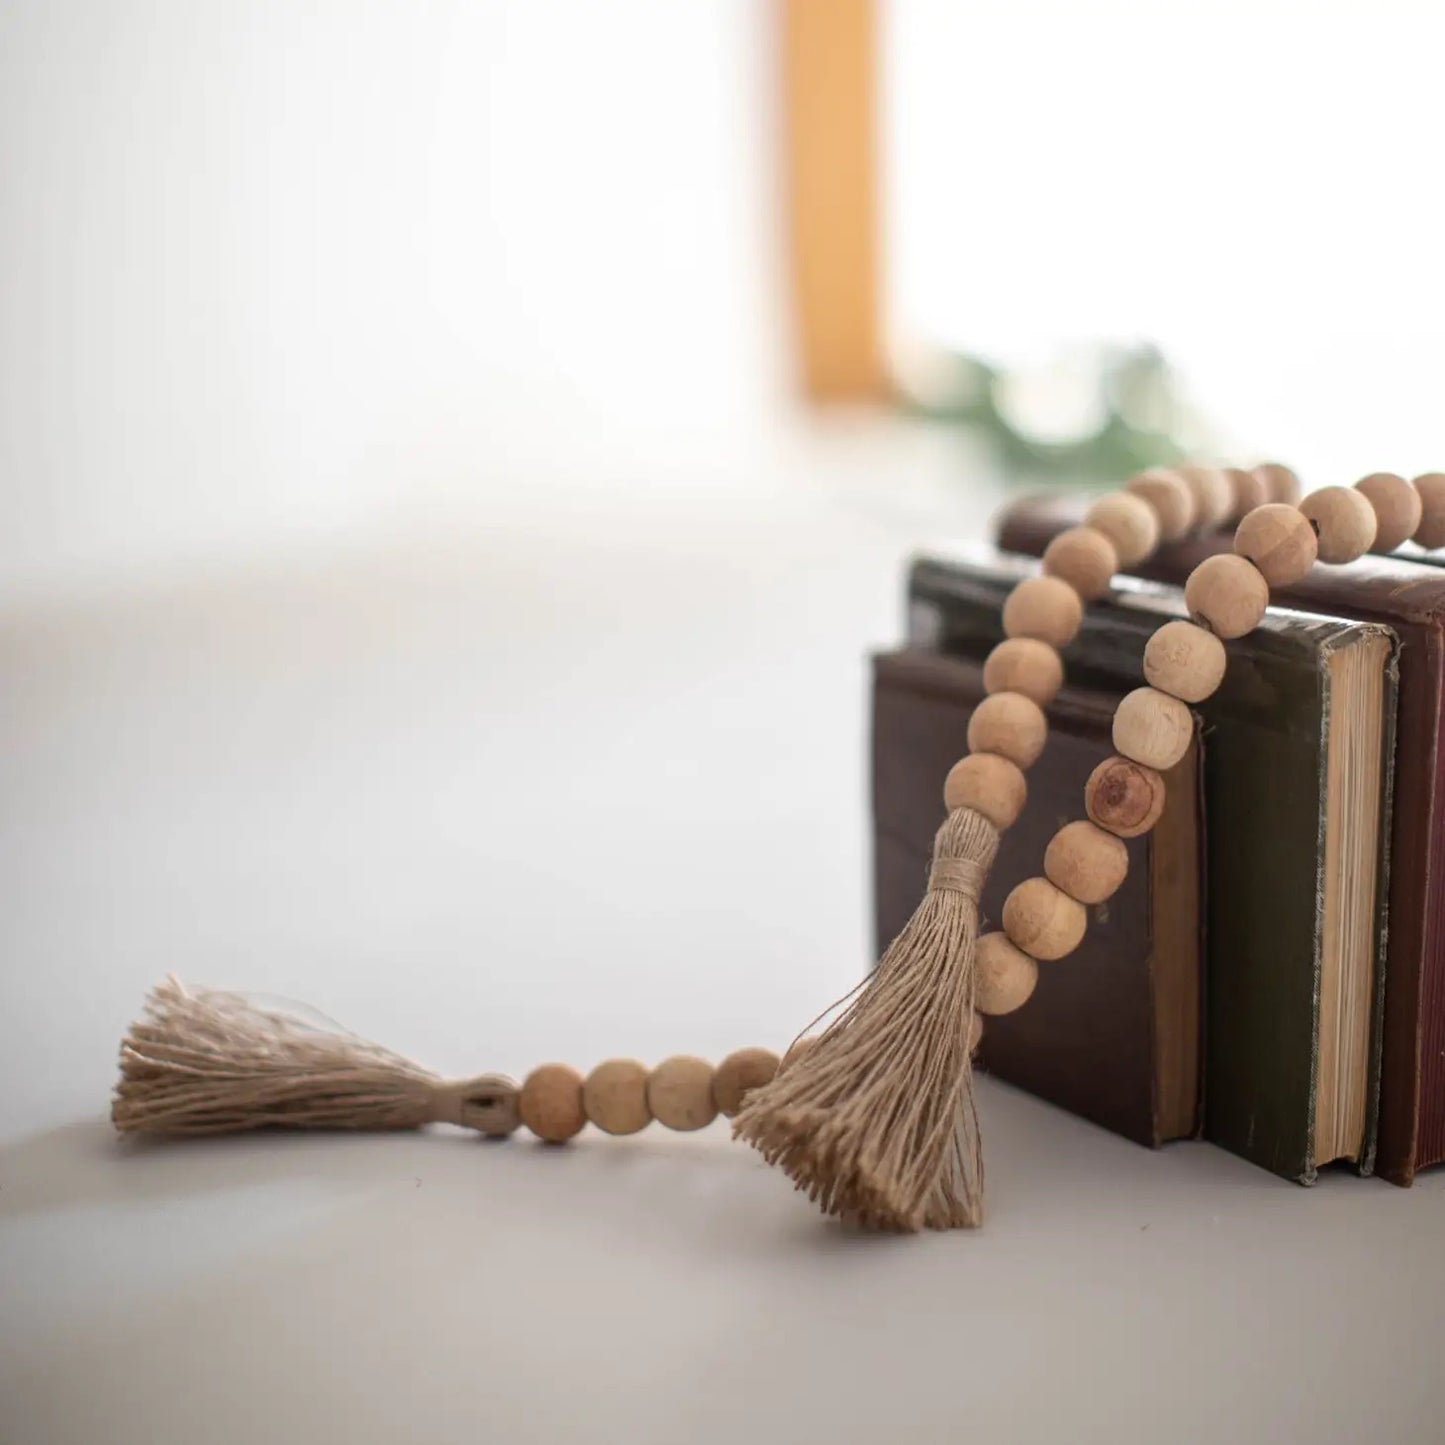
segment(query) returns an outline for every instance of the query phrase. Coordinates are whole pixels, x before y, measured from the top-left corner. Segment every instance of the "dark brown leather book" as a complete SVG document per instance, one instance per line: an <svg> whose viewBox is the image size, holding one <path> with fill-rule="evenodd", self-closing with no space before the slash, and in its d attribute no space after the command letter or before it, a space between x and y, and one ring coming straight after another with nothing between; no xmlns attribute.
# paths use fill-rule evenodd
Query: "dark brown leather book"
<svg viewBox="0 0 1445 1445"><path fill-rule="evenodd" d="M1272 608L1258 628L1231 648L1231 664L1221 687L1195 710L1204 722L1206 890L1204 1136L1286 1178L1309 1184L1322 1164L1341 1159L1369 1172L1375 1152L1388 829L1380 816L1388 804L1395 709L1394 635L1381 627ZM1038 564L976 549L943 549L915 558L909 575L910 640L952 654L980 658L1001 638L1001 606L1012 587ZM1179 589L1122 578L1109 597L1091 605L1065 658L1073 684L1123 691L1141 684L1143 647L1162 620L1185 614Z"/></svg>
<svg viewBox="0 0 1445 1445"><path fill-rule="evenodd" d="M1155 833L1129 843L1131 871L1115 897L1092 909L1087 938L1065 966L1045 967L1028 1007L987 1022L979 1061L986 1071L1149 1147L1196 1133L1199 1121L1201 969L1199 759L1197 744L1168 777L1170 805ZM972 710L985 694L978 664L922 650L905 650L875 657L873 704L873 794L876 921L881 949L898 933L923 894L934 833L944 817L940 780L958 756ZM981 904L995 926L1011 883L1037 872L1044 848L1061 820L1080 815L1081 779L1112 752L1109 729L1119 694L1068 687L1050 708L1050 742L1029 775L1029 799L1017 824L1006 833Z"/></svg>
<svg viewBox="0 0 1445 1445"><path fill-rule="evenodd" d="M1399 638L1399 677L1382 1070L1376 1171L1396 1184L1409 1185L1417 1169L1445 1160L1445 789L1437 790L1437 780L1445 779L1445 693L1445 577L1437 567L1401 559L1372 557L1341 567L1316 566L1301 582L1274 592L1275 601L1288 606L1388 625ZM1038 557L1056 532L1080 522L1091 498L1074 493L1025 497L1002 514L997 531L1000 547ZM1136 570L1144 577L1179 585L1202 557L1231 547L1231 533L1225 531L1165 548Z"/></svg>

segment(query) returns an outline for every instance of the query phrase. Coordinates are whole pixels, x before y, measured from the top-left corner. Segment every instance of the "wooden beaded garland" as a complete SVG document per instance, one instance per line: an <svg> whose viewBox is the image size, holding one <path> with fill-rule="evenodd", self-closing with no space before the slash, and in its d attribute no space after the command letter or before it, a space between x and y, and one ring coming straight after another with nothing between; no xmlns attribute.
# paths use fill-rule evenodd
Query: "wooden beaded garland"
<svg viewBox="0 0 1445 1445"><path fill-rule="evenodd" d="M892 1228L954 1227L978 1222L977 1139L970 1121L968 1057L983 1033L983 1016L1022 1007L1037 985L1040 962L1066 957L1084 937L1089 909L1110 898L1126 878L1129 856L1123 841L1149 832L1166 806L1163 774L1187 749L1194 725L1188 706L1212 695L1225 674L1223 639L1243 635L1263 617L1269 587L1301 578L1314 560L1342 562L1413 539L1423 546L1445 545L1445 473L1426 473L1409 483L1393 473L1373 473L1354 488L1326 487L1299 501L1294 473L1272 462L1248 472L1197 466L1147 472L1090 508L1090 521L1053 550L1046 573L1019 584L1005 606L1006 639L984 666L987 697L968 728L971 752L951 769L944 791L949 816L940 830L925 904L860 999L885 998L884 1018L846 1014L842 1026L796 1042L782 1061L765 1049L740 1049L715 1070L705 1060L677 1055L650 1071L634 1060L608 1060L585 1078L564 1064L543 1064L518 1087L498 1074L450 1083L363 1039L308 1029L226 994L192 995L172 979L152 994L145 1021L125 1041L112 1119L122 1132L202 1134L268 1125L395 1129L442 1121L502 1137L523 1124L540 1139L561 1144L592 1122L607 1134L636 1133L652 1119L677 1130L702 1129L720 1113L830 1211ZM1025 879L1007 894L1000 931L976 936L974 910L1001 831L1015 820L1028 790L1023 774L1046 743L1045 708L1063 681L1059 653L1080 626L1082 599L1107 589L1114 566L1145 561L1157 540L1236 518L1235 553L1209 558L1189 576L1184 597L1194 622L1168 621L1148 641L1143 659L1147 685L1121 699L1114 718L1115 755L1094 769L1084 791L1087 818L1064 823L1045 849L1043 876ZM849 1066L872 1066L855 1042L886 1040L880 1065L852 1095Z"/></svg>

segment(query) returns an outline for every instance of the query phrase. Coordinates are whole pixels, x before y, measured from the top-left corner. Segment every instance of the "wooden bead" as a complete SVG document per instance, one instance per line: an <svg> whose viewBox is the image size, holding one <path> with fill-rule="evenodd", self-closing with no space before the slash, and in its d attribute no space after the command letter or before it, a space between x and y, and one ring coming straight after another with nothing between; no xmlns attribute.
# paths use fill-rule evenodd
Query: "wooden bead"
<svg viewBox="0 0 1445 1445"><path fill-rule="evenodd" d="M1036 987L1038 976L1037 960L1016 946L1005 933L993 932L979 936L975 945L975 1009L978 1014L997 1016L1013 1012L1026 1002Z"/></svg>
<svg viewBox="0 0 1445 1445"><path fill-rule="evenodd" d="M469 1082L464 1097L459 1101L458 1121L488 1137L497 1138L507 1137L520 1126L519 1089L513 1080L503 1075L485 1075Z"/></svg>
<svg viewBox="0 0 1445 1445"><path fill-rule="evenodd" d="M966 1044L969 1054L975 1053L984 1034L985 1025L983 1016L975 1009L970 1014Z"/></svg>
<svg viewBox="0 0 1445 1445"><path fill-rule="evenodd" d="M1268 462L1253 468L1253 474L1264 482L1267 490L1267 500L1288 505L1298 505L1302 491L1298 476L1288 467L1278 463Z"/></svg>
<svg viewBox="0 0 1445 1445"><path fill-rule="evenodd" d="M1229 519L1237 523L1258 507L1273 501L1268 481L1256 472L1237 468L1227 468L1223 470L1230 484L1233 501Z"/></svg>
<svg viewBox="0 0 1445 1445"><path fill-rule="evenodd" d="M1412 484L1420 496L1422 504L1422 518L1414 533L1414 540L1421 546L1431 550L1445 546L1445 473L1436 472L1423 474L1415 478Z"/></svg>
<svg viewBox="0 0 1445 1445"><path fill-rule="evenodd" d="M1046 642L1056 648L1066 645L1075 635L1082 620L1082 603L1078 593L1068 584L1057 577L1036 575L1017 583L1004 603L1002 618L1005 634L1009 637L1028 637Z"/></svg>
<svg viewBox="0 0 1445 1445"><path fill-rule="evenodd" d="M1100 827L1123 838L1132 838L1147 833L1155 824L1162 813L1166 798L1165 781L1157 771L1122 757L1113 757L1096 766L1085 788L1085 805L1089 818Z"/></svg>
<svg viewBox="0 0 1445 1445"><path fill-rule="evenodd" d="M989 695L980 702L971 714L967 729L967 742L972 753L992 753L1009 759L1021 769L1027 769L1036 761L1045 744L1048 728L1046 717L1039 705L1023 693L1001 691Z"/></svg>
<svg viewBox="0 0 1445 1445"><path fill-rule="evenodd" d="M1195 504L1191 491L1183 479L1175 473L1163 468L1154 468L1138 474L1125 485L1128 493L1138 496L1149 505L1156 515L1161 540L1172 541L1185 535L1193 525L1195 517Z"/></svg>
<svg viewBox="0 0 1445 1445"><path fill-rule="evenodd" d="M1348 563L1367 553L1375 540L1377 525L1374 509L1362 493L1342 486L1331 486L1316 490L1299 503L1298 510L1311 523L1316 535L1319 561L1332 564Z"/></svg>
<svg viewBox="0 0 1445 1445"><path fill-rule="evenodd" d="M1269 601L1268 584L1256 568L1245 558L1234 554L1218 554L1205 559L1194 568L1185 583L1184 598L1192 619L1222 638L1231 639L1246 635L1262 620Z"/></svg>
<svg viewBox="0 0 1445 1445"><path fill-rule="evenodd" d="M1002 831L1010 827L1021 812L1027 798L1027 787L1022 770L1008 759L994 753L970 753L955 764L947 776L944 787L944 806L951 812L958 807L968 807L981 814Z"/></svg>
<svg viewBox="0 0 1445 1445"><path fill-rule="evenodd" d="M1313 527L1297 508L1283 503L1269 503L1255 508L1240 523L1234 536L1234 550L1253 564L1269 586L1286 586L1304 578L1316 561L1318 546Z"/></svg>
<svg viewBox="0 0 1445 1445"><path fill-rule="evenodd" d="M1029 698L1041 707L1046 707L1055 697L1063 683L1063 663L1056 650L1047 643L1036 639L1019 637L1008 639L998 644L989 654L985 662L983 675L984 685L989 693L1008 691L1017 692Z"/></svg>
<svg viewBox="0 0 1445 1445"><path fill-rule="evenodd" d="M1113 745L1122 756L1160 771L1166 771L1183 757L1194 735L1193 716L1186 704L1165 692L1146 686L1132 691L1117 703L1112 728Z"/></svg>
<svg viewBox="0 0 1445 1445"><path fill-rule="evenodd" d="M1129 864L1128 850L1121 839L1088 821L1078 820L1067 824L1054 835L1045 851L1044 872L1048 880L1071 897L1086 905L1101 903L1113 895L1126 878Z"/></svg>
<svg viewBox="0 0 1445 1445"><path fill-rule="evenodd" d="M728 1055L717 1068L712 1081L713 1098L719 1112L729 1118L735 1117L740 1110L747 1093L771 1082L780 1068L778 1056L770 1050L755 1047L740 1050Z"/></svg>
<svg viewBox="0 0 1445 1445"><path fill-rule="evenodd" d="M1068 528L1054 537L1044 551L1042 562L1044 573L1066 582L1083 601L1091 601L1103 596L1109 591L1111 581L1119 566L1117 554L1111 541L1100 531L1090 526Z"/></svg>
<svg viewBox="0 0 1445 1445"><path fill-rule="evenodd" d="M1376 516L1376 534L1371 551L1387 555L1414 535L1422 520L1422 498L1420 492L1402 477L1394 474L1382 472L1369 475L1356 484L1355 490L1367 498Z"/></svg>
<svg viewBox="0 0 1445 1445"><path fill-rule="evenodd" d="M1094 502L1085 514L1084 523L1105 535L1113 545L1119 567L1126 568L1134 565L1152 555L1160 540L1159 520L1153 509L1139 496L1126 492L1114 492Z"/></svg>
<svg viewBox="0 0 1445 1445"><path fill-rule="evenodd" d="M1190 464L1178 466L1175 470L1189 488L1194 502L1195 529L1202 532L1214 529L1229 519L1234 505L1234 493L1229 478L1221 468L1204 465Z"/></svg>
<svg viewBox="0 0 1445 1445"><path fill-rule="evenodd" d="M575 1069L563 1064L545 1064L532 1071L523 1083L518 1102L522 1123L539 1138L549 1142L560 1143L572 1138L585 1126L586 1118L583 1103L583 1078Z"/></svg>
<svg viewBox="0 0 1445 1445"><path fill-rule="evenodd" d="M1006 898L1002 913L1003 927L1010 941L1019 949L1037 959L1056 960L1073 951L1082 939L1087 925L1087 912L1083 905L1043 877L1033 877L1017 885Z"/></svg>
<svg viewBox="0 0 1445 1445"><path fill-rule="evenodd" d="M1225 674L1227 662L1226 651L1221 640L1212 633L1190 622L1177 620L1166 623L1153 633L1144 651L1143 669L1146 680L1152 687L1188 703L1202 702L1216 691Z"/></svg>
<svg viewBox="0 0 1445 1445"><path fill-rule="evenodd" d="M647 1103L654 1117L667 1127L677 1131L693 1131L708 1126L716 1116L717 1108L713 1095L713 1068L704 1060L690 1056L673 1056L657 1066L648 1078Z"/></svg>
<svg viewBox="0 0 1445 1445"><path fill-rule="evenodd" d="M587 1077L583 1086L583 1106L588 1119L600 1129L611 1135L630 1135L646 1127L653 1117L647 1102L648 1069L638 1061L621 1059L601 1063Z"/></svg>

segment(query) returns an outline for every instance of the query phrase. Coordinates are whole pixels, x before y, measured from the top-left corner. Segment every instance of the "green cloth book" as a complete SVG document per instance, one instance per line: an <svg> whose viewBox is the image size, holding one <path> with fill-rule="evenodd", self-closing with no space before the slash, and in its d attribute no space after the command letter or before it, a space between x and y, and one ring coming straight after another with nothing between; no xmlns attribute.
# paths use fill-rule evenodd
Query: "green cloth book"
<svg viewBox="0 0 1445 1445"><path fill-rule="evenodd" d="M1196 709L1203 723L1206 879L1204 1136L1288 1179L1311 1183L1319 1166L1340 1158L1371 1172L1377 1123L1388 847L1396 688L1395 637L1386 627L1272 609L1256 632L1229 645L1229 670L1219 691ZM980 659L1001 637L1001 604L1013 584L1037 565L985 549L960 549L919 555L909 570L909 644ZM1162 622L1185 614L1179 590L1120 578L1113 595L1088 607L1080 634L1063 654L1070 683L1104 688L1142 685L1142 654L1147 639ZM1083 778L1078 779L1078 816L1083 816Z"/></svg>

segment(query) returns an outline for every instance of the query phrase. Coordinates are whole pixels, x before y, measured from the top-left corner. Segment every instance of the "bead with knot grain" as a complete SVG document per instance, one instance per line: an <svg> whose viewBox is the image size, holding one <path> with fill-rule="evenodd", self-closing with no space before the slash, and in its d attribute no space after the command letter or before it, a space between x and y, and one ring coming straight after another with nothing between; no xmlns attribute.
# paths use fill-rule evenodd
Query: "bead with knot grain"
<svg viewBox="0 0 1445 1445"><path fill-rule="evenodd" d="M1020 693L1042 707L1046 707L1054 698L1063 682L1063 663L1056 650L1046 642L1031 638L1008 638L994 647L985 661L983 675L984 686L989 693L1008 691Z"/></svg>
<svg viewBox="0 0 1445 1445"><path fill-rule="evenodd" d="M1376 516L1376 533L1371 550L1382 555L1392 552L1415 533L1422 519L1422 498L1420 492L1402 477L1394 474L1382 472L1369 475L1356 483L1355 490L1367 498Z"/></svg>
<svg viewBox="0 0 1445 1445"><path fill-rule="evenodd" d="M1085 788L1085 805L1088 816L1094 823L1122 838L1132 838L1149 832L1162 813L1167 798L1163 777L1155 770L1122 757L1111 757L1098 765L1091 774Z"/></svg>
<svg viewBox="0 0 1445 1445"><path fill-rule="evenodd" d="M1006 758L993 753L971 753L958 761L948 773L944 787L944 802L948 812L964 807L979 813L1001 831L1010 827L1022 811L1027 795L1027 784L1022 772L1017 765Z"/></svg>
<svg viewBox="0 0 1445 1445"><path fill-rule="evenodd" d="M976 941L974 958L975 978L975 1009L979 1014L997 1016L1012 1012L1023 1005L1031 995L1037 983L1038 967L1035 959L1020 949L1002 932L982 934Z"/></svg>
<svg viewBox="0 0 1445 1445"><path fill-rule="evenodd" d="M1056 648L1066 645L1076 634L1082 620L1082 603L1078 593L1067 583L1053 576L1033 576L1017 583L1004 603L1002 617L1004 633L1009 637L1028 637L1043 641Z"/></svg>

